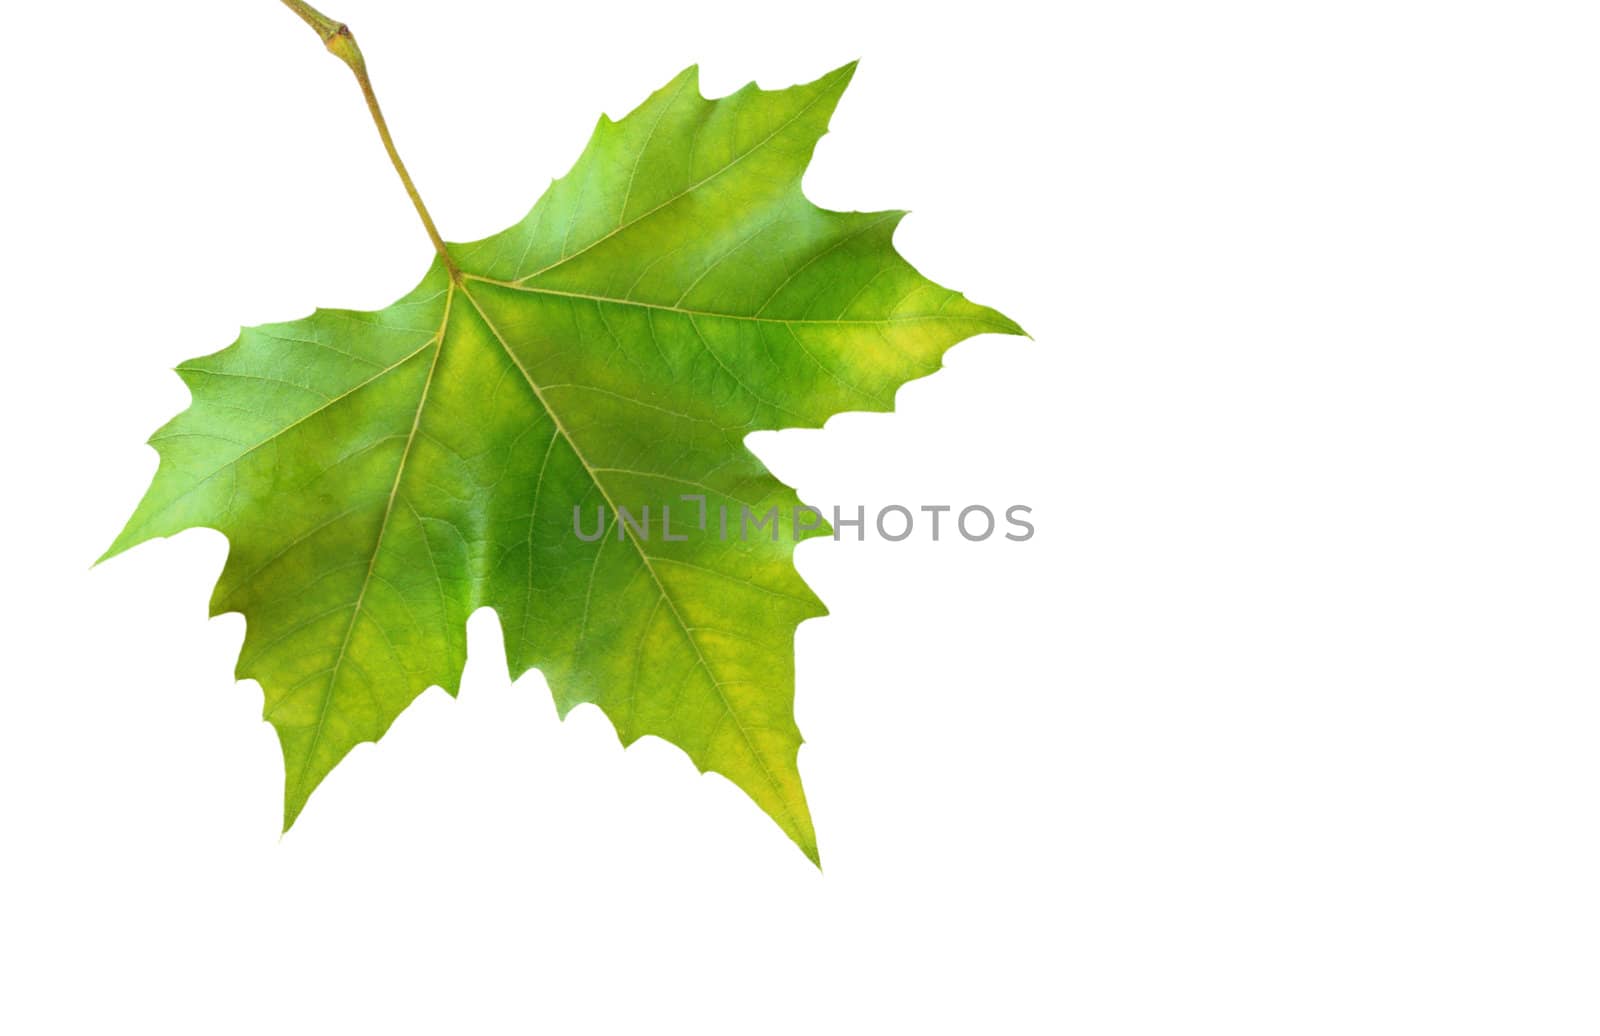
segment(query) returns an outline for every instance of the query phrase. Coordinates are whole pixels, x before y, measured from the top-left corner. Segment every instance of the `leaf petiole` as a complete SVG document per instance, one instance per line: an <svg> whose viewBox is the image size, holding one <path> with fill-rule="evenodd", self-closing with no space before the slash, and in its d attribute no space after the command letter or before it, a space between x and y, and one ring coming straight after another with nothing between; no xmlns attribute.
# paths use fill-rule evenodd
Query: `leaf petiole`
<svg viewBox="0 0 1600 1036"><path fill-rule="evenodd" d="M385 149L411 200L437 252L453 280L460 281L461 274L447 250L443 240L396 148L372 86L363 55L349 27L343 23L328 17L301 0L281 0L284 4L302 18L318 35L328 50L350 67L356 78Z"/></svg>

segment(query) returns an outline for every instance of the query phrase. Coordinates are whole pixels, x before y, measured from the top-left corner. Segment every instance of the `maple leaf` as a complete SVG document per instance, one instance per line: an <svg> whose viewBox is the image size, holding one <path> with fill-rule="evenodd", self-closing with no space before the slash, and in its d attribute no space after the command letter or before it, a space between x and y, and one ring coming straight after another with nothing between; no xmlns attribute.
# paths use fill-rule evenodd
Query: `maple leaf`
<svg viewBox="0 0 1600 1036"><path fill-rule="evenodd" d="M818 426L841 410L890 410L898 385L936 370L947 347L978 332L1021 333L1014 322L920 276L891 245L901 212L831 212L804 198L800 179L854 68L853 62L803 86L704 99L691 66L619 122L602 117L577 164L514 227L477 243L444 245L397 156L349 29L288 0L357 74L381 134L440 254L415 290L382 311L319 310L306 319L246 329L226 350L178 366L193 404L150 438L161 459L150 489L106 555L195 526L221 530L232 548L211 600L211 613L242 612L248 627L235 675L258 681L285 757L284 829L292 825L314 788L357 743L377 740L414 698L434 684L455 695L466 659L465 619L482 605L498 613L512 679L535 667L544 672L561 716L583 701L600 706L626 745L650 733L681 747L701 770L721 773L746 792L814 862L818 849L796 762L801 736L793 718L794 628L826 610L792 567L793 537L694 535L670 541L618 520L618 513L701 495L707 512L792 514L800 502L743 444L752 430ZM591 542L575 534L574 509L591 517L599 507L605 535ZM681 531L698 507L683 503Z"/></svg>

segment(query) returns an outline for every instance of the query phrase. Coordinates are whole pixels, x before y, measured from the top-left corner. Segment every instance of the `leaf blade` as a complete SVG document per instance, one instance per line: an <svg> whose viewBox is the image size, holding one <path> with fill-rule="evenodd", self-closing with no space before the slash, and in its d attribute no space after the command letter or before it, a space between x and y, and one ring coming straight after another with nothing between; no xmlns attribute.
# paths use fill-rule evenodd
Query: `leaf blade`
<svg viewBox="0 0 1600 1036"><path fill-rule="evenodd" d="M482 241L448 246L455 270L438 260L413 293L378 313L321 311L302 321L247 330L228 350L179 367L195 401L151 439L163 459L147 495L107 555L196 524L220 529L231 544L212 610L243 612L248 626L237 675L258 680L286 757L285 830L296 820L312 792L356 744L379 739L401 710L434 684L454 695L465 663L465 616L486 605L498 614L512 678L539 667L562 715L585 701L603 710L625 745L651 734L681 747L700 770L721 773L748 794L815 863L820 858L797 763L802 738L794 720L794 635L799 623L827 612L792 565L797 537L721 535L721 514L798 516L801 501L743 445L746 433L762 428L817 427L841 410L891 410L898 386L936 370L945 349L974 333L1022 333L1014 322L922 277L892 246L903 212L831 213L806 200L799 183L855 63L797 87L704 99L691 66L621 121L602 119L582 156L517 225ZM656 537L627 517L678 507L680 537ZM719 519L685 531L686 495ZM599 506L601 537L577 536L576 517Z"/></svg>

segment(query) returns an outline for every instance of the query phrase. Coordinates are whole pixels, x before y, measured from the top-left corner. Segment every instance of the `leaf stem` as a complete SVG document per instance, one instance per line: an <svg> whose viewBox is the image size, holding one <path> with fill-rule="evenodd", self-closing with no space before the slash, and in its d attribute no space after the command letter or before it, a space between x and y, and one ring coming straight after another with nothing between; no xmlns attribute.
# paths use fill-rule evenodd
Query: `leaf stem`
<svg viewBox="0 0 1600 1036"><path fill-rule="evenodd" d="M328 50L350 67L356 78L385 149L433 244L453 280L460 281L460 272L447 250L443 240L396 148L372 86L363 55L348 26L324 15L302 0L283 0L284 4L302 18L319 36Z"/></svg>

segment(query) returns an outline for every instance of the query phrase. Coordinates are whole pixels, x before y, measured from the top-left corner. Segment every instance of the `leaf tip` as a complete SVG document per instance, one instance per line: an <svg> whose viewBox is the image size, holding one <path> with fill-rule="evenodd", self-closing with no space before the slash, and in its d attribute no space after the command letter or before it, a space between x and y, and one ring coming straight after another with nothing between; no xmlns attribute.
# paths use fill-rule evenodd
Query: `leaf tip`
<svg viewBox="0 0 1600 1036"><path fill-rule="evenodd" d="M310 796L310 790L302 790L302 786L297 783L291 783L286 780L285 789L282 828L280 834L280 840L288 834L298 820Z"/></svg>
<svg viewBox="0 0 1600 1036"><path fill-rule="evenodd" d="M699 86L699 76L700 66L697 62L686 67L671 79L657 94L661 94L670 92L675 93L687 88L693 91L694 95L704 98Z"/></svg>
<svg viewBox="0 0 1600 1036"><path fill-rule="evenodd" d="M1035 338L1015 321L996 310L992 310L1002 326L996 329L998 333L1027 337L1031 342Z"/></svg>
<svg viewBox="0 0 1600 1036"><path fill-rule="evenodd" d="M861 59L857 58L849 61L826 74L823 79L832 83L837 82L837 90L841 93L851 82Z"/></svg>
<svg viewBox="0 0 1600 1036"><path fill-rule="evenodd" d="M103 563L116 555L119 551L117 542L113 542L101 555L91 562L88 570L92 571Z"/></svg>
<svg viewBox="0 0 1600 1036"><path fill-rule="evenodd" d="M144 541L134 532L135 522L139 516L136 508L135 514L131 516L123 529L108 547L90 566L90 570L115 557Z"/></svg>

